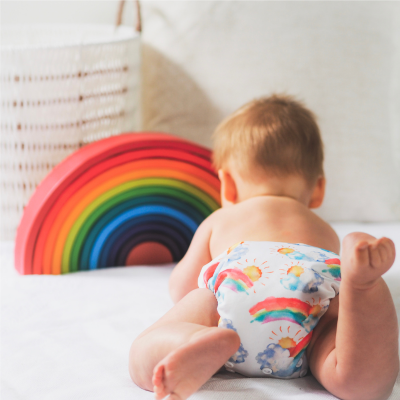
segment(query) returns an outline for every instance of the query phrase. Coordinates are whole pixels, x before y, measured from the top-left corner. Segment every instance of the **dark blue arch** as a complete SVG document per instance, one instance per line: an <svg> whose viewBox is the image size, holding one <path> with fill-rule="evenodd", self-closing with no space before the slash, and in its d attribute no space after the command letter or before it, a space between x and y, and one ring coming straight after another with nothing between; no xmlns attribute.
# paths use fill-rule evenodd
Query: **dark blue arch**
<svg viewBox="0 0 400 400"><path fill-rule="evenodd" d="M138 217L147 217L156 216L156 218L163 217L170 217L171 224L184 231L189 231L189 233L184 236L191 238L199 225L185 214L170 207L149 205L136 207L118 216L107 225L104 228L96 240L90 254L90 261L89 266L91 270L101 266L106 266L107 254L110 250L112 245L113 239L130 226L135 224Z"/></svg>
<svg viewBox="0 0 400 400"><path fill-rule="evenodd" d="M121 214L140 205L155 204L156 200L159 205L168 205L177 210L186 213L195 221L199 224L204 220L204 216L195 209L186 203L178 201L176 199L165 196L144 196L140 198L131 199L120 204L104 214L99 218L90 230L85 240L80 253L78 269L85 270L89 269L90 259L90 255L97 237L99 236L101 232L107 225Z"/></svg>
<svg viewBox="0 0 400 400"><path fill-rule="evenodd" d="M136 225L122 232L116 237L118 235L113 236L113 242L107 256L106 265L109 266L123 265L129 253L134 246L137 245L137 240L143 235L154 235L154 240L150 239L148 241L155 241L156 238L165 237L164 241L160 243L165 245L169 249L174 260L177 260L184 255L188 247L188 239L181 234L176 230L167 225L157 222L146 222L142 224Z"/></svg>

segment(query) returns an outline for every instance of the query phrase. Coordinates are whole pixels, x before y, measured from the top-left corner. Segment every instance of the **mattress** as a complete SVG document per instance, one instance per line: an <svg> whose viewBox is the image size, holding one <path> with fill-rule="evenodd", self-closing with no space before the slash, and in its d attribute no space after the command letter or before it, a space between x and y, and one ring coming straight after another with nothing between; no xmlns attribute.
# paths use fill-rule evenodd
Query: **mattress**
<svg viewBox="0 0 400 400"><path fill-rule="evenodd" d="M137 387L130 379L128 372L128 353L131 343L137 335L163 315L173 305L168 294L168 280L174 265L154 266L121 267L57 276L19 276L13 268L13 242L2 242L0 246L1 254L1 358L2 362L1 381L1 392L3 400L61 400L116 399L120 400L153 399L153 394ZM310 375L300 379L287 381L263 378L247 378L221 370L209 380L198 392L190 397L194 400L213 399L218 400L269 399L289 400L335 399ZM379 237L384 235L393 239L400 255L400 223L384 224L367 224L335 223L334 227L341 238L351 231L364 231ZM394 266L384 277L391 291L400 318L400 258L398 254ZM400 399L400 375L390 399Z"/></svg>

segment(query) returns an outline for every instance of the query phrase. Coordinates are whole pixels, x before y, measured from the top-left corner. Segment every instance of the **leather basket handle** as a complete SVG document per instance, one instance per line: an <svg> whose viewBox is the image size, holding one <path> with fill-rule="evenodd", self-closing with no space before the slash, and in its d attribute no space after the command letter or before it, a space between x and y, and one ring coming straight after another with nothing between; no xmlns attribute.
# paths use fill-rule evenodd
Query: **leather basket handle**
<svg viewBox="0 0 400 400"><path fill-rule="evenodd" d="M135 30L140 33L142 30L141 16L140 5L139 0L134 0L136 11L136 17L137 15ZM116 27L117 27L122 24L122 19L125 2L125 0L120 0L118 7L116 23Z"/></svg>

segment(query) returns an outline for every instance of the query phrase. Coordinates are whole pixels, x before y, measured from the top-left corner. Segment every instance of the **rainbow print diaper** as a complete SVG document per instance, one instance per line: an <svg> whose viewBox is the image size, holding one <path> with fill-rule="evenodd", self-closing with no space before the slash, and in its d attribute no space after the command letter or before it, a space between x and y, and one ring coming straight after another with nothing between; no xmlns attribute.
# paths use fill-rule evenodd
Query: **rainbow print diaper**
<svg viewBox="0 0 400 400"><path fill-rule="evenodd" d="M329 251L303 244L292 244L276 242L252 242L244 241L233 246L202 268L198 281L198 287L211 289L218 300L218 311L220 316L219 327L231 329L237 332L241 340L239 349L224 366L228 371L235 372L251 377L299 378L306 375L308 367L305 351L311 339L314 328L327 310L331 299L338 295L341 277L339 255Z"/></svg>

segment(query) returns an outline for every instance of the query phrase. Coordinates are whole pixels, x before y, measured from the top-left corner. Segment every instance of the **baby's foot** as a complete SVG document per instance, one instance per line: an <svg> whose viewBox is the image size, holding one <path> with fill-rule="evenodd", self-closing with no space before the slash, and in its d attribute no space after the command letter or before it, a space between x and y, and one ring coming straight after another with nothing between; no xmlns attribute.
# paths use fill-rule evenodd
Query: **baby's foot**
<svg viewBox="0 0 400 400"><path fill-rule="evenodd" d="M346 236L343 242L343 256L342 254L343 268L342 273L343 279L351 283L356 287L361 288L367 288L373 286L380 277L391 268L394 262L395 256L395 246L391 239L385 238L377 239L367 234L357 232Z"/></svg>
<svg viewBox="0 0 400 400"><path fill-rule="evenodd" d="M167 356L156 365L153 372L153 379L155 398L160 400L169 395L168 399L173 400L182 400L186 399L198 389L236 352L240 345L240 340L236 332L228 329L216 328L208 328L198 333L186 344L181 346Z"/></svg>

